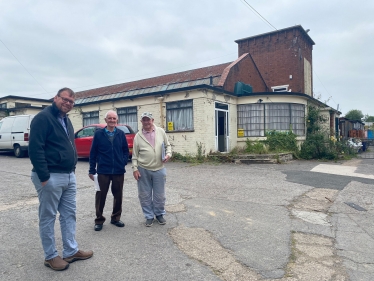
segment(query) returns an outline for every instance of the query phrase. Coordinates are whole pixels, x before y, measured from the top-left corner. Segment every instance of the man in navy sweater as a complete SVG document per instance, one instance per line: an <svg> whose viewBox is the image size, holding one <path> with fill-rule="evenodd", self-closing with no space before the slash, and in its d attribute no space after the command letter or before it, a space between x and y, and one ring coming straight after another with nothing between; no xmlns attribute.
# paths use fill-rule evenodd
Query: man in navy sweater
<svg viewBox="0 0 374 281"><path fill-rule="evenodd" d="M116 128L118 117L117 113L111 110L106 113L105 117L106 127L95 132L92 145L90 152L90 157L89 161L90 165L89 172L89 177L94 181L94 176L97 172L100 191L96 192L95 202L96 216L94 228L96 232L101 230L106 219L103 215L103 212L108 191L111 182L111 190L114 197L113 205L113 209L111 217L111 223L118 227L123 227L126 225L121 221L123 189L125 166L128 162L129 150L125 134L122 130Z"/></svg>

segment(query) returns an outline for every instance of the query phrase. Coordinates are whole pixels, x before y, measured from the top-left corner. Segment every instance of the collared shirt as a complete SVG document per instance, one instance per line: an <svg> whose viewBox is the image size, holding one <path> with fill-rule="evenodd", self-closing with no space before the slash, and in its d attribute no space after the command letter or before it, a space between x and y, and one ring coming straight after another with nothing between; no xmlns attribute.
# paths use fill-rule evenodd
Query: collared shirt
<svg viewBox="0 0 374 281"><path fill-rule="evenodd" d="M61 124L63 127L67 135L69 136L69 133L67 129L67 120L66 115L64 116L58 115L58 119Z"/></svg>
<svg viewBox="0 0 374 281"><path fill-rule="evenodd" d="M108 135L109 136L114 136L115 133L117 129L116 130L116 126L113 131L114 132L109 131L106 127L105 130L105 131Z"/></svg>
<svg viewBox="0 0 374 281"><path fill-rule="evenodd" d="M106 127L105 130L105 131L108 136L110 141L113 143L113 141L114 135L117 129L115 127L113 131L114 132L109 131Z"/></svg>
<svg viewBox="0 0 374 281"><path fill-rule="evenodd" d="M151 145L153 147L155 147L155 130L153 126L152 131L148 132L143 129L142 128L142 132L146 139Z"/></svg>

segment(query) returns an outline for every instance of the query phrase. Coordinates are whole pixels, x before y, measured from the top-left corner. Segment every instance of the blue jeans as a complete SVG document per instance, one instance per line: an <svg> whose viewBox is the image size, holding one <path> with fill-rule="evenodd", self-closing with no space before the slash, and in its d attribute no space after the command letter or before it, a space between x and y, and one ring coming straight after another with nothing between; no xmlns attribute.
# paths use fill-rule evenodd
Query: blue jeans
<svg viewBox="0 0 374 281"><path fill-rule="evenodd" d="M48 260L58 256L58 254L55 243L54 227L56 218L57 210L60 214L59 216L63 247L63 257L65 258L74 255L78 250L78 245L75 239L76 223L76 178L74 173L51 173L50 178L45 186L43 188L36 173L32 171L31 179L37 191L39 200L39 230L42 244L44 251L45 259Z"/></svg>
<svg viewBox="0 0 374 281"><path fill-rule="evenodd" d="M166 213L164 208L166 199L165 192L166 172L166 168L156 171L152 171L144 169L145 168L138 167L139 172L141 176L138 181L138 196L143 213L146 219L152 219L156 216L163 215Z"/></svg>

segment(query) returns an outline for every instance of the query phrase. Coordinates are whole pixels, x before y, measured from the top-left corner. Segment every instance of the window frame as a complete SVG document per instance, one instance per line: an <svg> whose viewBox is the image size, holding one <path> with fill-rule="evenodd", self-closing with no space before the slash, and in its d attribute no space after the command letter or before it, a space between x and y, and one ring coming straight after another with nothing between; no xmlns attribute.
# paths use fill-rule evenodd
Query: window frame
<svg viewBox="0 0 374 281"><path fill-rule="evenodd" d="M99 111L92 111L88 112L82 112L82 119L83 127L85 127L94 124L99 124ZM87 120L93 120L95 121L91 122L86 123ZM86 116L89 115L89 117Z"/></svg>
<svg viewBox="0 0 374 281"><path fill-rule="evenodd" d="M305 104L289 103L254 103L250 104L244 104L238 105L237 110L238 121L237 122L237 129L244 129L244 137L265 137L266 132L274 130L283 132L291 130L299 137L302 137L306 135L306 126L305 122L306 106ZM278 105L279 106L278 110L281 112L288 112L288 114L274 115L269 114L271 108ZM253 107L262 114L245 114L245 112L254 112L247 107ZM288 119L287 123L283 122L279 122L279 119ZM252 119L256 120L256 122L247 122ZM279 125L271 126L277 123L281 123ZM241 108L246 108L246 110L241 110ZM277 126L281 128L273 128Z"/></svg>
<svg viewBox="0 0 374 281"><path fill-rule="evenodd" d="M119 124L123 124L128 125L132 128L134 132L137 132L139 130L138 125L138 113L137 106L130 106L132 107L127 107L117 108L118 122ZM124 121L126 122L121 121L122 118L127 119L126 117L131 117L129 116L135 117L134 121Z"/></svg>
<svg viewBox="0 0 374 281"><path fill-rule="evenodd" d="M93 137L95 133L98 128L96 126L92 126L88 125L87 127L83 128L77 132L75 138L80 138ZM83 134L86 132L90 132L90 134Z"/></svg>
<svg viewBox="0 0 374 281"><path fill-rule="evenodd" d="M275 86L271 87L273 93L274 92L288 92L289 86L290 85L278 85L280 86Z"/></svg>
<svg viewBox="0 0 374 281"><path fill-rule="evenodd" d="M166 103L166 124L167 132L193 132L194 130L194 120L193 103L193 99L190 99L186 100L181 100L177 101L169 102ZM191 119L186 121L185 123L187 123L192 127L179 129L174 129L175 128L175 124L179 120L175 121L176 116L174 116L177 111L181 112L181 115L185 115L189 114ZM173 130L169 130L168 126L168 122L173 122L173 126ZM177 127L181 126L183 126L177 123ZM188 116L183 116L184 118L188 118ZM184 106L183 103L187 103Z"/></svg>

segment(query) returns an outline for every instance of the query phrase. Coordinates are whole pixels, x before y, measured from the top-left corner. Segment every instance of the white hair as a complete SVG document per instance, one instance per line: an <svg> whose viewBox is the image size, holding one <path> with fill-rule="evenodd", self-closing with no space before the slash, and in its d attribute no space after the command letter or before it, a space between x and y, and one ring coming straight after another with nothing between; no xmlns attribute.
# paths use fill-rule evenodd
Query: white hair
<svg viewBox="0 0 374 281"><path fill-rule="evenodd" d="M118 115L116 111L112 110L109 110L105 115L104 119L105 118L106 119L109 113L114 113L116 116L118 120Z"/></svg>

